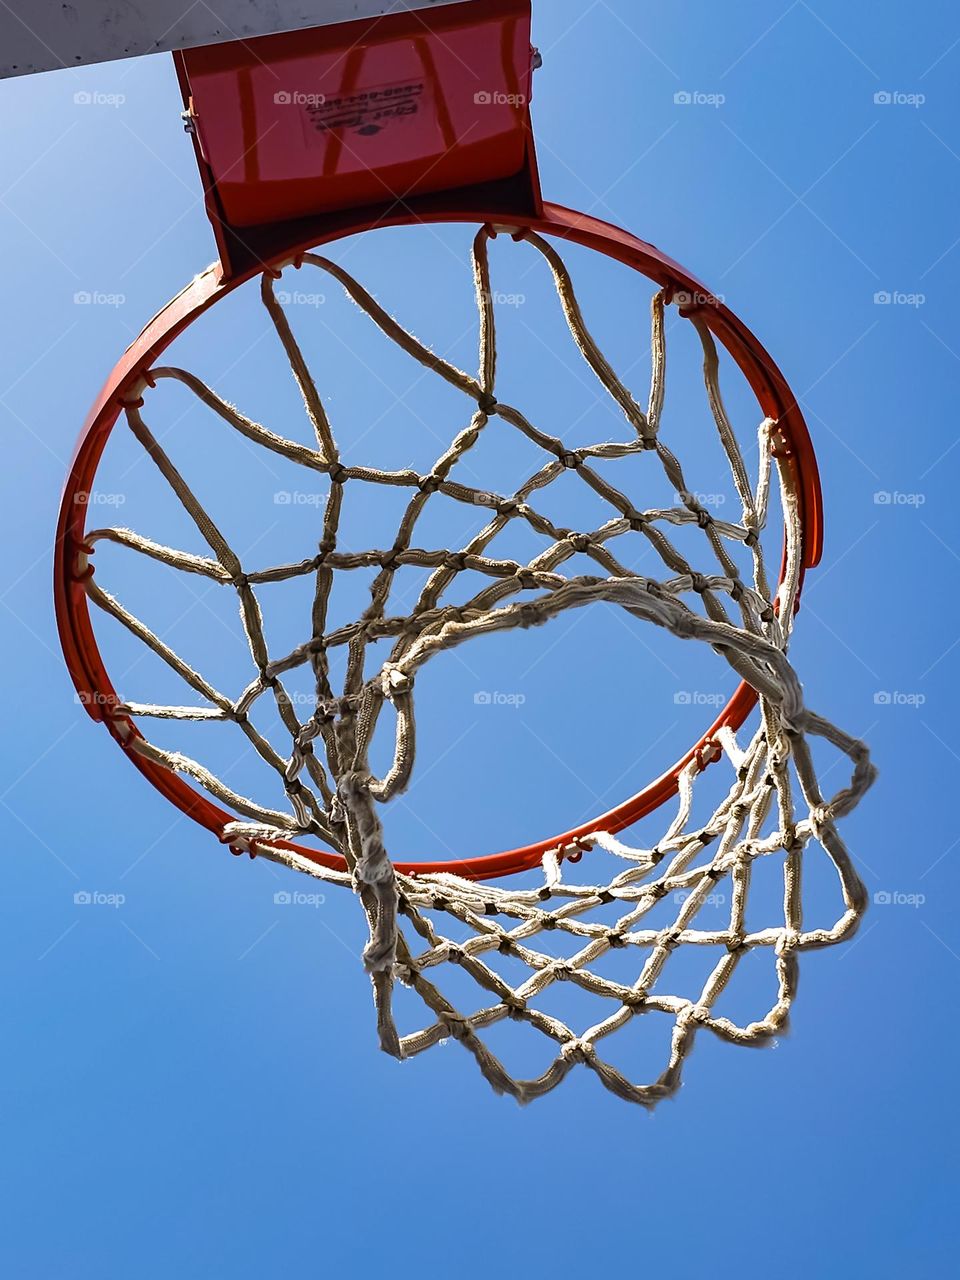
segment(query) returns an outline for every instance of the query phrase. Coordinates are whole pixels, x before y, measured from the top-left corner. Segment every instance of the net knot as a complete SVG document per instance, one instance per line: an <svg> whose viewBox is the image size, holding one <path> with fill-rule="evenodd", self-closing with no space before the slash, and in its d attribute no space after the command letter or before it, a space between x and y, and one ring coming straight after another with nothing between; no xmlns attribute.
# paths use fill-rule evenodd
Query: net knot
<svg viewBox="0 0 960 1280"><path fill-rule="evenodd" d="M573 550L579 553L586 553L590 551L591 547L591 539L586 534L570 534L568 541Z"/></svg>
<svg viewBox="0 0 960 1280"><path fill-rule="evenodd" d="M438 1020L451 1036L458 1041L468 1038L474 1032L469 1018L454 1012L442 1011L437 1014Z"/></svg>
<svg viewBox="0 0 960 1280"><path fill-rule="evenodd" d="M578 451L565 450L561 445L557 451L557 458L564 468L573 470L578 468L582 462L582 458Z"/></svg>
<svg viewBox="0 0 960 1280"><path fill-rule="evenodd" d="M315 718L319 724L327 724L333 721L337 716L339 709L339 699L334 698L330 698L319 701L315 713Z"/></svg>
<svg viewBox="0 0 960 1280"><path fill-rule="evenodd" d="M348 469L342 464L337 462L330 465L328 472L329 479L335 484L343 484L348 478Z"/></svg>
<svg viewBox="0 0 960 1280"><path fill-rule="evenodd" d="M791 823L784 826L783 833L782 846L785 852L790 853L802 852L805 842L798 833L795 825Z"/></svg>
<svg viewBox="0 0 960 1280"><path fill-rule="evenodd" d="M412 687L412 678L396 664L386 663L381 672L381 689L384 697L391 701L396 697L408 694Z"/></svg>
<svg viewBox="0 0 960 1280"><path fill-rule="evenodd" d="M713 518L710 512L705 508L701 506L694 506L691 509L696 517L697 523L701 529L705 529L713 524Z"/></svg>
<svg viewBox="0 0 960 1280"><path fill-rule="evenodd" d="M560 1057L570 1064L583 1063L587 1061L591 1047L590 1042L578 1037L567 1041L561 1048Z"/></svg>
<svg viewBox="0 0 960 1280"><path fill-rule="evenodd" d="M778 956L786 955L798 949L801 937L800 932L796 929L788 927L784 929L776 945L776 952Z"/></svg>
<svg viewBox="0 0 960 1280"><path fill-rule="evenodd" d="M432 494L436 492L442 483L442 478L432 473L420 479L417 486L421 493Z"/></svg>
<svg viewBox="0 0 960 1280"><path fill-rule="evenodd" d="M711 1016L709 1009L701 1004L690 1004L677 1015L677 1021L679 1025L683 1026L689 1023L705 1024Z"/></svg>
<svg viewBox="0 0 960 1280"><path fill-rule="evenodd" d="M630 529L635 532L643 532L649 523L647 518L644 514L631 508L626 514Z"/></svg>
<svg viewBox="0 0 960 1280"><path fill-rule="evenodd" d="M502 997L501 1003L506 1006L508 1017L516 1021L523 1021L525 1018L527 1007L526 1001L521 997L516 996L512 991Z"/></svg>
<svg viewBox="0 0 960 1280"><path fill-rule="evenodd" d="M486 416L496 413L498 406L498 402L495 396L490 393L482 393L478 398L477 402L479 411Z"/></svg>
<svg viewBox="0 0 960 1280"><path fill-rule="evenodd" d="M809 825L815 837L819 838L824 827L832 823L833 819L833 811L830 805L822 804L813 809L809 816Z"/></svg>

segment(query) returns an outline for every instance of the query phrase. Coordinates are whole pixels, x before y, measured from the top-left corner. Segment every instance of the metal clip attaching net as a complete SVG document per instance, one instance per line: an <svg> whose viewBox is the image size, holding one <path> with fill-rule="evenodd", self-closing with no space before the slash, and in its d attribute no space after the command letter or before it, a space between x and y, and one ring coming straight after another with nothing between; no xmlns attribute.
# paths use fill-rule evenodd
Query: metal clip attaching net
<svg viewBox="0 0 960 1280"><path fill-rule="evenodd" d="M722 758L723 750L721 744L714 739L707 737L695 751L694 756L698 772L702 772L709 766Z"/></svg>

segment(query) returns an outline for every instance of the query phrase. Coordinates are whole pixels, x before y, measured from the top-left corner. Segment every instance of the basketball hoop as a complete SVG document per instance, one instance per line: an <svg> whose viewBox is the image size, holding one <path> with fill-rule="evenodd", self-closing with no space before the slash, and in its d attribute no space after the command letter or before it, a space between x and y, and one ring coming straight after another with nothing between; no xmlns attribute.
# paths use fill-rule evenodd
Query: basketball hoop
<svg viewBox="0 0 960 1280"><path fill-rule="evenodd" d="M799 953L848 938L862 915L866 895L834 826L868 787L874 773L863 745L807 709L786 652L805 574L820 558L823 519L816 462L796 401L769 355L726 307L678 266L632 235L549 204L537 217L506 226L496 211L466 213L455 206L428 220L480 223L472 252L480 330L479 373L465 374L421 343L350 274L315 248L373 226L347 214L334 219L324 241L293 242L265 268L224 280L214 269L199 277L149 324L109 378L80 442L65 491L56 554L57 616L68 664L81 698L155 788L230 847L357 890L367 914L371 938L363 956L374 983L381 1045L403 1058L453 1036L469 1050L494 1088L526 1101L555 1087L575 1063L584 1062L618 1095L649 1106L678 1087L681 1065L700 1026L738 1044L767 1040L783 1027L795 992ZM643 622L711 646L743 681L725 709L667 774L592 821L517 849L445 863L391 863L377 809L408 785L415 757L414 685L429 658L484 634L531 626L604 600ZM389 472L342 456L323 402L273 288L287 270L320 271L340 284L386 338L472 403L472 416L428 474ZM150 430L150 393L163 379L175 379L231 429L307 470L328 494L319 550L298 565L251 570L240 562ZM624 438L577 449L496 398L496 317L489 280L488 241L505 231L552 274L572 342L625 421ZM101 586L94 571L97 543L110 539L177 571L201 574L236 592L256 674L240 696L222 694ZM163 352L198 316L259 277L265 308L299 384L316 439L310 446L278 436L231 406L194 374L157 363ZM719 521L687 491L683 467L660 433L666 359L664 312L676 305L702 344L707 401L743 510L740 521ZM209 545L210 557L191 556L126 529L88 529L86 504L105 445L121 414ZM591 335L557 242L584 246L636 270L651 280L652 385L642 409ZM321 597L334 575L364 565L379 570L370 608L351 628L315 632L282 658L269 654L260 627L257 587L288 574L314 574ZM289 805L284 812L236 794L200 762L154 745L139 726L150 718L231 720L282 779ZM90 621L89 603L108 613L166 663L208 704L204 709L126 702L111 683ZM456 467L494 415L543 450L544 464L515 494L479 494L456 479ZM401 486L411 497L394 544L386 549L340 548L336 537L339 506L360 486ZM668 1062L654 1081L638 1084L598 1055L597 1042L636 1016L664 1012L675 1026ZM771 952L777 976L777 1000L763 1015L742 1026L712 1011L744 955L759 949ZM414 540L415 523L434 492L489 509L488 526L464 548L422 548ZM730 354L757 398L760 448L759 474L751 481L719 387L717 342ZM609 504L612 518L595 531L556 526L536 509L536 493L570 471ZM535 1079L518 1079L487 1046L482 1032L509 1017L558 1043L556 1060ZM836 871L840 905L835 920L809 930L802 925L799 866L808 845L818 846ZM597 465L641 454L663 470L680 500L674 509L651 509L599 474ZM744 923L751 865L759 857L783 857L784 920L756 931ZM686 945L720 946L725 953L695 1000L657 989L671 952ZM536 1006L538 994L567 979L615 1008L580 1033ZM707 823L690 825L695 781L705 769L725 758L733 769L730 790ZM828 800L822 796L807 740L820 736L852 762L850 783ZM525 521L546 538L546 551L526 564L499 559L489 544L513 520ZM445 998L430 971L452 962L494 1001L463 1015ZM629 849L616 835L676 795L680 805L664 837L651 849ZM402 563L432 571L414 611L399 619L387 611L392 576ZM292 737L289 756L256 737L247 713L259 697L274 698ZM775 485L784 515L783 556L777 590L770 587L760 541ZM616 558L615 544L623 536L645 537L664 561L663 578L638 578ZM390 706L398 719L394 763L382 778L370 774L366 752L380 714ZM413 990L435 1019L423 1030L400 1036L391 1005L396 977ZM307 722L298 720L283 688L284 673L308 664L315 672L318 706ZM722 930L693 927L706 897L721 879L731 883L731 916ZM621 946L645 955L634 981L624 984L596 972L597 961ZM464 606L444 605L443 591L465 569L485 575L491 584ZM695 568L666 534L679 525L700 528L711 566ZM329 686L325 653L336 644L351 653L347 681L339 693ZM684 900L668 927L644 929L644 916L670 892ZM379 636L393 640L392 657L371 675L362 666L367 644ZM551 933L584 942L574 956L561 958L531 941ZM601 880L575 884L564 877L583 854L584 874L610 859L616 867ZM538 889L484 883L537 868L544 874ZM589 555L602 573L565 577L562 564L576 554ZM521 962L530 975L521 983L508 981L492 961L496 954ZM759 703L759 726L743 750L734 735ZM454 944L435 920L454 917L472 936ZM399 211L378 225L425 220ZM749 582L738 566L737 549L750 561ZM298 842L305 835L326 842L322 851Z"/></svg>
<svg viewBox="0 0 960 1280"><path fill-rule="evenodd" d="M248 5L233 24L205 6L36 6L14 0L0 7L6 54L0 76L160 51L171 52L218 257L149 323L112 371L82 433L64 491L54 558L58 631L79 699L156 790L230 849L354 891L364 908L380 1046L401 1060L452 1038L467 1050L493 1088L524 1102L553 1090L579 1062L619 1097L650 1107L679 1087L681 1069L700 1029L738 1045L769 1042L787 1023L802 953L849 939L865 911L866 894L836 828L875 776L865 745L808 708L787 653L806 573L820 560L824 522L816 458L798 405L777 365L734 313L675 262L623 230L542 200L530 107L539 55L531 42L531 0L325 0ZM424 665L481 637L540 627L596 606L712 655L740 684L671 768L602 814L499 853L464 846L454 860L393 861L379 815L410 783L417 755L415 701ZM461 403L461 414L426 467L388 467L343 432L275 286L292 273L318 273L354 302L379 338ZM304 475L316 511L300 560L256 564L233 547L168 449L160 388L175 383L222 431ZM387 228L437 227L470 225L479 350L476 373L463 370L415 336L401 306L389 311L344 265L341 241ZM590 440L577 441L565 401L549 422L505 393L496 362L503 332L491 283L490 242L497 238L555 293L560 336L600 397L584 416ZM254 419L177 359L178 340L229 297L255 291L306 411L287 435ZM239 612L246 642L242 688L179 656L169 633L110 591L108 547L215 585ZM579 295L566 258L581 254L600 269L613 262L649 283L650 387L642 403L595 337L595 314ZM87 523L111 442L125 432L206 548L198 553L141 529ZM671 315L703 364L695 382L710 445L740 514L723 521L692 489L689 443L664 408ZM154 687L138 702L93 616L118 626L190 693L189 706ZM182 749L187 725L219 724L269 777L270 792L231 785L207 754ZM529 470L492 493L467 483L461 465L494 422ZM294 644L278 651L262 625L266 586L305 582L312 600ZM652 1069L611 1060L630 1026L662 1026L669 1042ZM389 489L404 510L385 540L370 533L369 502L353 536L342 512ZM767 958L773 987L745 1012L728 1006L742 963ZM371 574L369 598L344 621L331 617L331 589L359 569ZM654 844L629 829L673 801L665 831ZM439 493L457 515L456 529L425 537ZM760 865L780 873L776 905L765 904L752 878ZM397 607L396 574L409 568L423 579L413 603ZM804 893L801 869L826 867L833 897ZM378 726L394 722L392 760L380 768ZM826 797L820 779L838 762L849 778ZM532 1068L515 1055L521 1040L549 1053ZM696 984L681 976L690 956L710 960ZM309 687L304 714L288 692L302 672ZM576 495L572 511L551 516L543 502ZM508 554L500 534L519 531L527 551ZM723 397L728 377L740 379L738 401ZM594 428L607 407L616 426ZM202 457L212 483L225 474ZM269 732L253 716L267 707Z"/></svg>

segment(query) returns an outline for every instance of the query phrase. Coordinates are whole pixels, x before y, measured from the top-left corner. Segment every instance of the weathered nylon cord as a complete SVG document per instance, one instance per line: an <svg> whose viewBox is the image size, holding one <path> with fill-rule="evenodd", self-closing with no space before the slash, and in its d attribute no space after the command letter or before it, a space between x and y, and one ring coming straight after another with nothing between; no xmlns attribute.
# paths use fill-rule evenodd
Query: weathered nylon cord
<svg viewBox="0 0 960 1280"><path fill-rule="evenodd" d="M576 1063L585 1063L621 1098L651 1106L679 1086L681 1066L701 1026L736 1044L759 1043L783 1029L796 991L799 953L849 938L865 910L865 892L836 829L836 820L852 809L875 776L865 746L808 709L786 653L800 582L802 535L793 471L776 449L777 423L760 424L759 474L753 486L720 393L718 352L706 324L692 318L702 346L707 399L743 510L739 522L719 521L689 492L681 465L660 436L666 361L664 291L653 296L651 319L652 376L648 404L642 408L605 358L586 326L566 265L551 245L530 231L518 236L543 257L552 275L570 332L581 356L626 419L627 438L574 449L496 398L496 332L488 253L492 229L483 227L473 243L473 265L480 324L478 376L457 369L407 331L349 274L329 259L306 253L297 264L329 273L390 340L473 402L471 418L427 474L344 464L326 410L273 286L277 272L262 277L262 299L298 382L315 440L310 447L285 438L243 415L194 375L173 367L155 368L126 405L127 423L201 534L210 557L172 549L128 529L106 527L87 534L87 554L104 540L234 589L256 676L235 699L215 688L89 575L87 596L159 656L204 702L200 707L126 703L119 710L130 717L233 722L283 783L290 810L271 809L235 792L198 761L133 737L130 748L193 779L239 816L223 833L230 843L312 876L356 889L371 928L363 958L373 981L381 1045L404 1058L453 1036L470 1052L494 1089L525 1101L552 1090ZM743 752L729 730L691 761L680 777L678 810L663 839L652 850L633 849L601 831L543 858L543 886L481 885L450 875L399 876L387 853L377 807L408 786L415 757L414 682L428 658L486 633L536 625L596 602L614 603L635 618L712 647L760 696L760 726ZM249 572L143 420L142 393L160 379L174 379L247 440L315 473L329 484L317 554L298 562ZM549 458L511 497L486 493L455 480L453 473L495 415L542 449ZM340 521L346 488L362 482L410 490L392 547L359 552L341 546ZM599 1055L598 1044L639 1015L665 1013L674 1024L669 1060L654 1082L638 1085ZM314 593L309 639L280 658L267 652L256 585L312 576ZM713 1010L745 954L764 947L772 954L777 984L775 1003L756 1020L740 1026ZM420 548L414 540L418 519L433 493L489 511L488 523L460 550ZM485 1043L482 1031L507 1018L540 1032L559 1046L551 1065L537 1079L516 1079ZM587 532L556 526L531 499L569 470L614 510L603 526ZM594 465L639 453L653 454L678 498L677 507L640 509ZM837 872L838 916L828 927L803 928L801 879L804 849L817 844ZM764 930L747 929L746 910L754 860L777 855L784 861L783 921ZM579 1033L536 1006L536 998L558 981L569 981L606 1002L607 1014ZM696 1000L664 993L662 976L676 947L724 948ZM328 606L335 573L375 568L369 606L355 623L328 627ZM734 774L728 793L706 824L692 823L693 784L716 753L726 757ZM774 473L783 515L786 551L779 590L772 604L760 536L767 522ZM828 800L822 796L808 741L820 736L851 761L850 782ZM614 541L629 532L642 535L664 563L663 579L640 578L615 557ZM541 553L525 565L493 554L490 544L517 519L546 540ZM485 1004L464 1014L448 1001L430 975L453 963L474 979ZM367 753L385 702L397 715L394 762L382 779L371 776ZM419 1032L400 1036L391 1007L396 977L415 992L434 1020ZM408 564L431 571L412 610L400 617L388 610L395 573ZM271 696L293 744L283 757L253 725L249 712L260 697ZM345 856L350 874L329 871L276 843L297 836L314 836ZM665 528L698 525L716 569L698 572L666 537ZM624 867L597 885L564 879L571 862L592 846ZM302 723L283 684L283 675L307 664L316 682L316 711ZM635 949L638 975L629 986L598 974L595 964L614 947ZM722 880L730 885L730 914L723 928L695 928L703 903ZM442 604L444 593L463 570L485 575L490 582L464 605ZM665 928L644 927L645 916L669 894L682 895L675 919ZM391 656L371 678L364 671L369 643L392 637ZM499 953L531 971L520 985L509 984L491 961ZM541 948L548 933L574 938L579 949L563 960ZM330 685L329 653L346 647L346 673L341 693ZM578 553L594 560L598 573L567 578L562 565ZM446 914L470 929L467 942L451 942L436 924ZM742 581L730 546L750 547L753 582ZM686 602L691 596L702 599L702 614Z"/></svg>

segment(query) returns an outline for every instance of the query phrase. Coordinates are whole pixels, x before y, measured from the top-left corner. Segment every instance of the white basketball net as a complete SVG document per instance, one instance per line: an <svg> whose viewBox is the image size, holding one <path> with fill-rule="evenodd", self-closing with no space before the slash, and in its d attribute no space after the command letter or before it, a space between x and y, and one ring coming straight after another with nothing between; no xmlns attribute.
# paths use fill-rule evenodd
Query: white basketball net
<svg viewBox="0 0 960 1280"><path fill-rule="evenodd" d="M851 937L865 908L865 894L834 824L867 789L874 775L865 746L805 707L799 682L785 655L800 581L802 549L794 471L784 459L776 422L760 424L760 473L751 481L720 395L717 351L707 326L691 315L702 345L708 402L742 507L740 522L718 521L688 493L682 468L660 433L665 368L664 291L652 301L652 385L643 410L598 349L584 322L567 269L552 246L529 230L514 236L547 260L574 343L624 415L624 439L574 449L495 397L496 332L487 248L494 229L484 227L474 241L473 262L480 321L479 375L473 377L440 358L394 320L355 279L329 259L306 253L293 265L328 272L402 351L460 391L475 405L470 421L426 475L343 462L324 404L274 290L274 273L263 275L262 298L298 382L316 441L309 447L277 435L228 404L200 379L179 368L155 368L126 405L127 422L211 548L209 559L161 545L125 528L91 531L79 568L99 540L110 540L183 572L201 575L235 591L256 674L238 697L222 693L88 575L87 596L159 655L202 700L202 708L124 702L123 717L231 721L283 782L290 805L282 812L237 794L200 762L131 734L130 748L194 780L239 816L223 833L229 843L318 878L351 886L364 906L371 934L363 958L373 981L381 1046L404 1058L453 1037L468 1051L494 1088L524 1101L551 1091L577 1063L584 1063L620 1097L649 1106L678 1088L682 1063L701 1027L736 1044L759 1043L783 1029L796 991L800 954ZM398 875L385 849L377 807L407 787L415 755L414 685L417 672L432 655L495 630L533 626L596 601L614 602L636 618L710 646L760 694L759 726L743 750L726 730L680 774L678 806L663 837L651 848L629 848L603 831L544 856L539 887L479 884L451 875ZM162 378L177 379L226 424L254 443L302 466L326 494L318 551L301 562L254 571L244 566L153 435L141 412L146 389ZM494 414L543 449L547 461L510 497L483 493L457 480L456 469ZM411 493L393 545L384 551L341 546L339 516L353 489L397 485ZM307 575L316 583L303 645L279 658L267 653L256 585ZM654 1080L636 1082L601 1056L607 1038L633 1020L661 1015L673 1024L669 1055ZM415 539L418 518L434 492L490 511L487 526L459 550L422 548ZM536 494L569 469L610 505L611 518L594 531L558 527L536 508ZM745 956L756 950L768 955L776 973L776 998L741 1025L713 1011ZM643 452L665 473L680 505L660 510L634 503L591 464ZM556 1044L555 1057L536 1079L517 1079L486 1042L490 1029L507 1018ZM826 858L836 871L837 908L833 919L807 928L802 914L801 867L811 857ZM752 868L759 858L782 863L783 913L760 930L745 922ZM334 574L376 568L368 609L351 625L328 627L327 608ZM779 486L787 547L780 587L772 597L760 544L774 482ZM720 958L694 996L670 991L671 954L697 945L720 948ZM704 766L722 756L731 768L730 789L707 822L692 821L693 786ZM541 1008L542 996L564 980L595 996L595 1017L577 1029ZM808 741L823 737L853 764L849 784L827 800L822 796ZM490 545L511 521L524 521L543 538L544 550L527 564L497 557ZM371 776L367 750L385 703L392 703L397 723L394 763L383 777ZM645 537L666 566L661 580L638 577L615 557L618 538ZM402 618L389 612L391 584L403 564L432 570L415 607ZM252 724L249 711L261 697L274 698L292 748L281 755ZM275 843L305 836L318 838L345 857L350 873L331 872ZM428 1011L425 1028L401 1035L392 1012L395 981L408 985ZM316 681L316 711L301 723L282 677L307 663ZM713 571L701 573L669 542L668 529L699 525ZM463 1010L444 996L444 971L453 964L475 981L477 998ZM444 592L464 569L485 575L490 583L464 606L444 603ZM628 983L602 974L604 958L618 948L635 957L635 974ZM372 674L364 670L368 643L386 635L394 640L391 658ZM344 688L332 689L327 655L337 646L348 647ZM724 881L729 916L704 924L703 909ZM563 565L578 553L596 562L596 576L565 577ZM669 894L679 903L668 924L655 927L646 920ZM732 553L738 543L750 548L751 582L743 581Z"/></svg>

